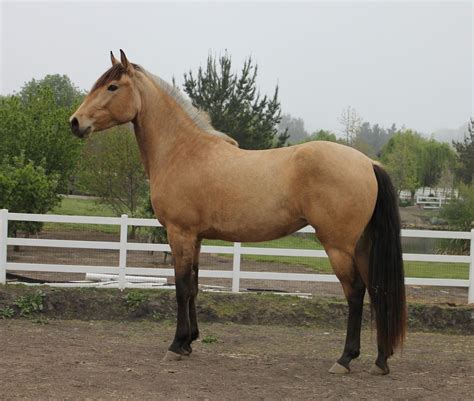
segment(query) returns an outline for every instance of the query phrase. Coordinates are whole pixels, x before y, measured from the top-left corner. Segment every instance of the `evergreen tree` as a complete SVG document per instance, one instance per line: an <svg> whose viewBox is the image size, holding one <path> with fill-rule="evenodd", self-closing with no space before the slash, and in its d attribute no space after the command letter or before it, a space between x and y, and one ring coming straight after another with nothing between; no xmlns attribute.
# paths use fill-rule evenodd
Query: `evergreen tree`
<svg viewBox="0 0 474 401"><path fill-rule="evenodd" d="M456 150L458 154L459 162L458 166L456 169L456 175L459 180L467 185L474 184L474 121L472 117L468 126L468 133L465 137L463 142L459 141L460 142L453 141L453 145Z"/></svg>
<svg viewBox="0 0 474 401"><path fill-rule="evenodd" d="M280 135L286 133L286 130L289 135L288 142L292 144L298 143L306 141L310 137L304 126L304 120L301 118L296 118L287 113L282 115L281 120L278 126L278 131Z"/></svg>
<svg viewBox="0 0 474 401"><path fill-rule="evenodd" d="M278 85L272 97L262 96L256 87L257 65L253 63L250 57L245 61L240 76L231 72L231 58L227 53L219 58L218 62L210 55L207 61L206 70L200 67L196 79L191 71L184 74L184 89L191 99L194 106L208 113L214 128L229 135L239 142L240 147L246 149L263 149L284 146L289 136L286 131L280 134L278 132L278 125L281 119L281 109L278 97Z"/></svg>
<svg viewBox="0 0 474 401"><path fill-rule="evenodd" d="M379 157L382 149L387 143L397 130L397 129L394 123L391 128L387 129L382 127L377 124L372 125L368 122L363 122L356 136L354 145L357 149L361 150L365 150L364 153L373 158ZM365 149L363 145L363 144L366 144Z"/></svg>

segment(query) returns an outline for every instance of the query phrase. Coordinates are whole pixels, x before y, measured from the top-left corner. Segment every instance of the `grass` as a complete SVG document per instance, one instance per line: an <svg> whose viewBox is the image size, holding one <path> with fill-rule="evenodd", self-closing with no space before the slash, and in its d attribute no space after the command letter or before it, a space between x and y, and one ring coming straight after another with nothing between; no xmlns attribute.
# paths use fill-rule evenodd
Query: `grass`
<svg viewBox="0 0 474 401"><path fill-rule="evenodd" d="M285 237L274 240L257 243L242 243L243 247L275 248L307 249L312 250L322 250L323 248L321 244L317 240L315 236L311 234L298 234L294 235ZM219 240L204 240L202 245L225 246L233 246L233 243Z"/></svg>
<svg viewBox="0 0 474 401"><path fill-rule="evenodd" d="M465 263L445 263L414 261L408 261L404 263L406 277L431 278L462 279L469 279L469 265ZM249 255L243 255L242 260L280 264L287 265L298 265L308 267L312 269L317 273L323 273L332 274L332 268L329 262L328 258L324 258L285 256ZM284 237L276 240L259 243L245 243L241 246L253 247L272 248L307 249L316 250L323 250L322 246L312 234L307 234ZM218 240L204 240L203 245L228 246L232 246L232 243ZM219 256L231 258L233 255L223 254Z"/></svg>
<svg viewBox="0 0 474 401"><path fill-rule="evenodd" d="M116 217L116 215L112 209L108 206L103 204L98 203L96 200L90 199L79 199L63 197L60 204L53 209L49 214L74 215L94 216L111 217Z"/></svg>
<svg viewBox="0 0 474 401"><path fill-rule="evenodd" d="M462 279L469 279L469 265L464 263L445 263L408 261L404 263L406 277L431 278ZM287 265L298 265L308 267L315 271L315 273L328 274L332 274L333 271L328 258L318 258L298 257L284 256L286 257L259 255L244 255L242 260L250 260L254 261Z"/></svg>
<svg viewBox="0 0 474 401"><path fill-rule="evenodd" d="M461 263L411 262L405 262L405 272L407 277L465 279L469 278L469 265ZM84 199L63 198L60 204L50 212L53 214L99 216L112 217L116 216L111 208L94 200ZM243 260L272 263L286 265L298 265L308 267L318 273L333 273L328 258L316 258L285 256L243 255ZM312 234L299 234L281 238L276 240L257 243L243 243L242 247L282 248L299 249L322 250L322 246ZM88 230L110 233L119 233L119 226L91 225L63 223L46 223L44 228L51 231L76 230ZM219 240L204 240L202 245L225 246L232 246L232 243ZM232 255L223 255L219 256L232 258Z"/></svg>
<svg viewBox="0 0 474 401"><path fill-rule="evenodd" d="M54 208L49 214L68 215L92 216L107 217L117 217L113 210L108 206L100 203L92 199L79 199L63 197L59 205ZM120 231L120 227L115 225L91 225L71 223L45 223L44 230L51 231L83 231L89 228L91 230L101 232L118 234Z"/></svg>

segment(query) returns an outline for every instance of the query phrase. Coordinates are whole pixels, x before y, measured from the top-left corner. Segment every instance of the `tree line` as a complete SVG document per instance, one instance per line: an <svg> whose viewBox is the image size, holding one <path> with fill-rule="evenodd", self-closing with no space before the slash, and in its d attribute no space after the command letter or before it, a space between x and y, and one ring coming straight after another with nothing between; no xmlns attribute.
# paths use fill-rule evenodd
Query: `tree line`
<svg viewBox="0 0 474 401"><path fill-rule="evenodd" d="M77 193L97 196L119 215L125 213L131 216L152 216L145 173L141 165L136 142L132 130L127 126L118 127L92 136L85 143L71 135L68 124L69 117L85 96L66 75L49 75L40 80L32 80L24 85L18 93L0 98L0 207L16 212L46 213L56 206L60 200L59 194ZM226 53L220 57L209 56L204 67L200 67L195 74L191 70L184 74L183 89L195 107L207 111L214 127L236 139L243 149L265 149L316 140L332 141L355 147L372 158L381 160L390 172L398 189L408 189L413 193L419 186L452 185L459 182L472 186L474 167L474 157L472 123L464 141L451 145L424 138L416 132L393 125L387 129L361 120L353 108L347 108L339 118L345 135L340 139L332 131L320 130L309 136L304 129L304 122L287 114L282 115L277 85L271 95L260 94L257 85L257 64L249 57L238 73L234 72L230 55ZM17 222L9 227L14 236L19 229L33 234L41 229L41 224Z"/></svg>

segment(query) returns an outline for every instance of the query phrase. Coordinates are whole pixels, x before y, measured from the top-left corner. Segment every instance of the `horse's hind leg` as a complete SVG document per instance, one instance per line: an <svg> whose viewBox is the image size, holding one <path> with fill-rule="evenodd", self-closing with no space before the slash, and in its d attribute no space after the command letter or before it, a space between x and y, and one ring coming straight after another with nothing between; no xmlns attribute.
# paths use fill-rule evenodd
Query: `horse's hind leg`
<svg viewBox="0 0 474 401"><path fill-rule="evenodd" d="M369 275L369 266L370 242L366 232L358 242L355 255L356 267L359 274L366 286L368 285ZM393 352L387 352L382 345L379 336L377 332L378 352L377 358L369 373L376 375L384 375L389 373L390 371L387 361Z"/></svg>
<svg viewBox="0 0 474 401"><path fill-rule="evenodd" d="M349 309L347 329L345 345L342 355L329 371L331 373L340 374L349 373L350 369L349 366L351 361L359 356L360 352L360 337L363 303L366 287L354 264L354 258L346 252L334 249L327 250L332 267L341 283L348 303Z"/></svg>

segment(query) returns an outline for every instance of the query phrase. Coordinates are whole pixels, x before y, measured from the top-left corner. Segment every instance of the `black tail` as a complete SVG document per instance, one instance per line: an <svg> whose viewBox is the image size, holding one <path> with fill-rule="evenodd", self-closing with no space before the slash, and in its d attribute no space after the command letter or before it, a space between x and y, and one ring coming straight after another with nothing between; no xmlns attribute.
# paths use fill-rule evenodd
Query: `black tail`
<svg viewBox="0 0 474 401"><path fill-rule="evenodd" d="M381 166L373 165L374 170L378 185L378 194L375 209L369 225L372 236L372 244L369 265L369 284L368 289L371 299L371 305L375 312L377 331L378 344L382 346L387 356L391 355L396 347L403 344L406 328L406 304L402 252L400 234L401 227L398 206L398 196L389 176Z"/></svg>

